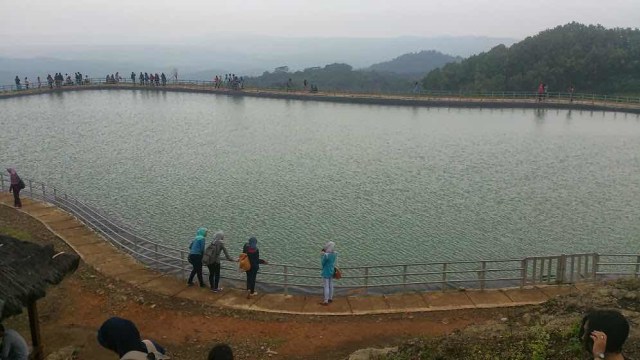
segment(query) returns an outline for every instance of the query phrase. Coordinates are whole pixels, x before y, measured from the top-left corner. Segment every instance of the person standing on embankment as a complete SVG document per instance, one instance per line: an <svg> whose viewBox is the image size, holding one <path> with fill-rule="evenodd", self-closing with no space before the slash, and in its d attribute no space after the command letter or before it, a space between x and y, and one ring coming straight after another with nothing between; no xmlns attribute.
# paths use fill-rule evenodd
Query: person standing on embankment
<svg viewBox="0 0 640 360"><path fill-rule="evenodd" d="M190 252L188 257L188 261L192 264L193 268L188 279L188 285L191 286L193 285L193 279L195 275L197 275L200 287L206 287L203 280L202 267L202 262L204 253L205 245L205 239L207 232L207 228L202 227L197 230L197 233L195 237L192 241L189 247Z"/></svg>

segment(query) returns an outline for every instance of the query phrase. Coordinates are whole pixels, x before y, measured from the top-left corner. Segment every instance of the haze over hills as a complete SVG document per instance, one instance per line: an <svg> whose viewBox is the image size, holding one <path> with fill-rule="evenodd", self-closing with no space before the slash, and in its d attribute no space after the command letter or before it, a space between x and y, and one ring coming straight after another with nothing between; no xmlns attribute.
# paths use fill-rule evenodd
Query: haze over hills
<svg viewBox="0 0 640 360"><path fill-rule="evenodd" d="M284 65L294 70L334 63L347 63L356 68L363 68L392 58L402 54L432 49L445 53L464 57L487 50L499 44L510 45L517 40L508 38L474 37L438 37L354 38L288 38L244 35L210 37L188 40L181 44L72 45L24 44L0 44L0 57L5 59L0 65L0 83L11 84L15 75L33 77L51 72L71 73L80 71L92 77L100 77L118 71L125 74L136 71L170 72L174 67L179 69L179 77L210 80L215 73L233 73L247 75L258 75ZM11 62L5 58L20 60Z"/></svg>
<svg viewBox="0 0 640 360"><path fill-rule="evenodd" d="M392 60L375 64L362 70L368 71L389 72L409 77L413 77L421 75L424 76L430 71L443 66L448 63L461 61L462 57L455 57L433 50L426 50L416 53L410 53L402 55Z"/></svg>

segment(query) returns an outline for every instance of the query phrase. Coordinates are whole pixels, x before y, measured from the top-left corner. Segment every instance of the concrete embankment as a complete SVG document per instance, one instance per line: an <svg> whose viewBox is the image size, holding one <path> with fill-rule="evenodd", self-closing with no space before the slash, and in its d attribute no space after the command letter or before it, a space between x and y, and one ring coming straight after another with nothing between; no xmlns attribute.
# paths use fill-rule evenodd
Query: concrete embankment
<svg viewBox="0 0 640 360"><path fill-rule="evenodd" d="M71 91L102 90L130 90L205 93L241 97L247 96L263 98L362 104L400 106L462 108L509 108L532 109L559 109L593 111L612 111L636 114L640 114L640 103L620 102L592 99L594 100L577 99L573 101L550 98L540 102L534 98L462 97L423 95L351 94L347 93L327 92L312 93L296 91L288 92L273 90L247 89L240 91L235 91L227 89L216 89L210 86L204 86L196 84L187 84L152 87L146 86L134 86L130 84L97 84L81 86L67 86L51 89L45 88L6 92L0 93L0 99L5 98Z"/></svg>
<svg viewBox="0 0 640 360"><path fill-rule="evenodd" d="M310 315L357 315L439 311L452 310L508 307L538 304L558 295L577 293L589 288L591 284L584 284L549 286L533 286L518 288L485 290L409 292L391 295L347 296L336 297L330 306L320 306L321 295L286 295L278 293L261 293L247 300L245 290L237 288L225 288L224 292L214 293L205 288L189 287L185 281L173 275L162 273L145 266L130 256L122 252L70 214L49 203L24 198L22 209L16 210L28 215L39 221L76 251L80 255L84 262L107 277L122 281L143 290L172 298L177 301L190 300L214 306L243 310L287 314ZM0 206L12 207L13 199L10 193L0 193Z"/></svg>

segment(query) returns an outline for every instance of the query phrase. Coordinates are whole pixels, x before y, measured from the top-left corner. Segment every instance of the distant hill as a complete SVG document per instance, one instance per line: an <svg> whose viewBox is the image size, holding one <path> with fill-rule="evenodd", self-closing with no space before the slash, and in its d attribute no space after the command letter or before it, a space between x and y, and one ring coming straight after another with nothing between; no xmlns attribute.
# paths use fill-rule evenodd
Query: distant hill
<svg viewBox="0 0 640 360"><path fill-rule="evenodd" d="M508 47L503 45L496 46L488 52L473 56L459 63L449 64L440 69L433 70L423 79L423 84L426 89L441 90L504 91L535 91L540 81L546 83L550 91L565 91L573 84L578 92L621 93L640 93L640 29L607 29L601 26L588 26L577 23L571 23L566 25L547 30Z"/></svg>
<svg viewBox="0 0 640 360"><path fill-rule="evenodd" d="M450 56L434 50L428 50L415 53L410 53L399 56L392 60L375 64L362 70L365 70L383 72L389 72L399 74L414 76L418 75L423 76L432 70L439 68L448 63L455 62L460 62L463 58Z"/></svg>
<svg viewBox="0 0 640 360"><path fill-rule="evenodd" d="M15 43L10 41L0 41L0 58L22 58L7 66L0 64L0 70L13 75L10 80L17 75L32 77L47 72L55 71L70 72L79 71L95 76L103 76L107 73L139 71L167 72L176 67L179 71L179 78L209 79L220 70L241 75L257 76L268 70L287 65L291 70L300 70L320 64L347 63L357 68L363 68L389 59L395 56L424 49L432 49L445 53L464 57L488 50L500 43L510 45L517 40L506 38L476 37L406 37L384 38L345 38L279 37L256 35L226 34L215 33L209 35L182 39L179 43L143 44L114 43L108 44L66 44L62 43L48 44ZM80 64L48 64L47 62L75 62ZM27 62L35 59L39 62L32 64ZM132 66L119 66L124 62ZM90 65L83 69L81 64Z"/></svg>
<svg viewBox="0 0 640 360"><path fill-rule="evenodd" d="M390 93L397 92L407 93L413 90L415 81L420 79L410 80L388 72L365 71L353 70L351 65L339 63L335 63L320 67L313 67L300 71L290 72L282 70L264 73L260 76L245 79L247 86L255 86L267 88L285 89L287 83L291 78L292 90L303 90L305 80L310 84L316 85L320 91L332 90L362 92Z"/></svg>

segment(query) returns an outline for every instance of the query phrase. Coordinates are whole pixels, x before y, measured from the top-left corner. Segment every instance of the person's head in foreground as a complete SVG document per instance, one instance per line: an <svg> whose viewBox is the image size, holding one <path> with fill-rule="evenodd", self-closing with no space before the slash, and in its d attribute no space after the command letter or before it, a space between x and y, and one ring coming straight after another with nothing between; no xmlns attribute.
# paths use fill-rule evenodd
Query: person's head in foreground
<svg viewBox="0 0 640 360"><path fill-rule="evenodd" d="M208 356L208 360L233 360L233 354L232 350L229 345L225 344L216 344L210 351Z"/></svg>
<svg viewBox="0 0 640 360"><path fill-rule="evenodd" d="M147 340L143 341L137 328L134 323L129 320L117 317L112 317L104 322L98 331L97 339L100 345L107 349L117 353L119 357L127 359L131 357L137 358L141 355L146 355L147 359L168 359L163 348L154 342Z"/></svg>
<svg viewBox="0 0 640 360"><path fill-rule="evenodd" d="M622 354L622 348L629 334L629 324L625 317L618 311L614 310L591 310L582 320L579 335L586 351L593 355L593 359L619 360L624 358Z"/></svg>

